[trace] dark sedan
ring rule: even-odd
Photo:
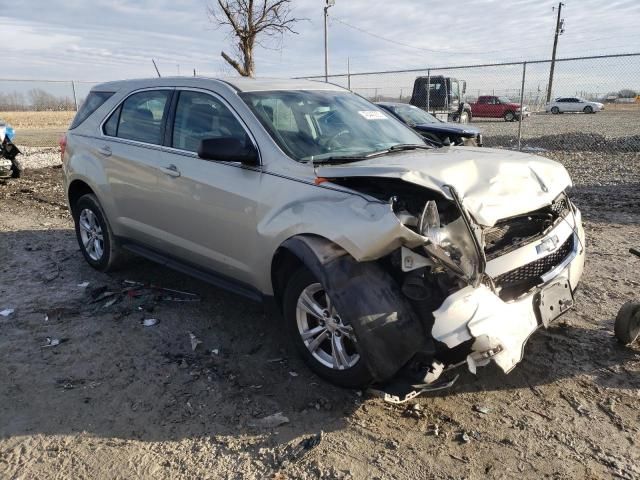
[[[390,113],[428,140],[441,146],[451,145],[482,146],[482,136],[479,130],[466,124],[447,123],[440,120],[426,111],[412,105],[402,103],[382,102],[376,104]]]

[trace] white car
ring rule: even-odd
[[[554,114],[569,112],[595,113],[604,109],[604,105],[602,103],[589,101],[579,97],[559,97],[545,105],[545,111]]]

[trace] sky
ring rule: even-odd
[[[1,78],[54,79],[100,81],[156,75],[150,59],[155,59],[162,75],[189,74],[195,69],[200,74],[233,76],[234,72],[220,57],[220,50],[231,52],[233,43],[228,31],[211,23],[206,7],[215,0],[0,0],[0,29],[3,48]],[[337,0],[330,10],[329,33],[330,73],[344,73],[347,69],[347,58],[352,72],[550,58],[556,15],[552,8],[558,2],[535,0],[428,1],[424,0]],[[558,57],[564,57],[640,51],[640,0],[564,0],[565,33],[559,38]],[[289,35],[256,50],[257,75],[286,77],[323,74],[323,0],[292,0],[293,15],[303,19],[294,26],[298,34]]]

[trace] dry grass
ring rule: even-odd
[[[59,128],[66,129],[75,115],[76,111],[39,111],[41,112],[28,111],[22,112],[19,111],[15,112],[0,112],[0,118],[12,125],[16,129],[41,129]]]

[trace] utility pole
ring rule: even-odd
[[[325,0],[324,15],[324,53],[325,75],[325,82],[328,82],[328,9],[335,5],[335,0]]]
[[[552,92],[554,71],[558,39],[559,35],[564,32],[564,19],[561,19],[561,10],[564,5],[562,2],[559,2],[558,7],[557,19],[553,46],[549,80],[547,93],[547,97],[546,101],[550,103]]]

